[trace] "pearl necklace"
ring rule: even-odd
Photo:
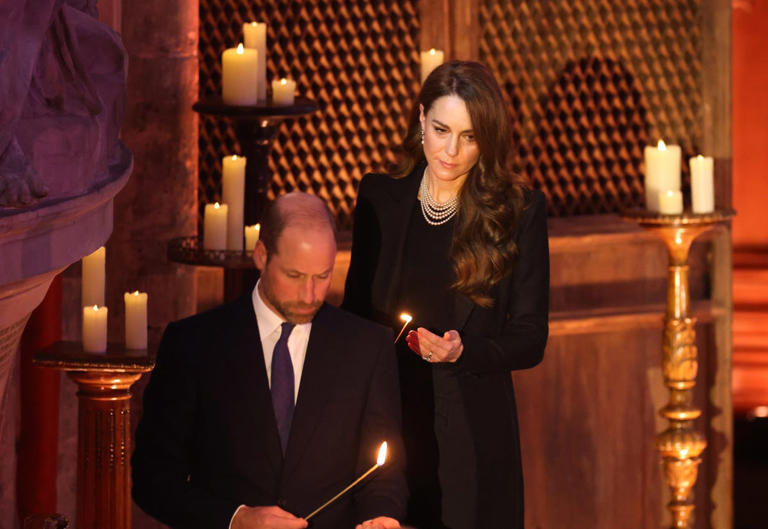
[[[451,220],[458,210],[458,195],[445,202],[439,202],[431,196],[428,188],[425,169],[420,186],[420,200],[422,213],[426,222],[433,226],[441,225]]]

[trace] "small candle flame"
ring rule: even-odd
[[[431,55],[435,55],[436,53],[436,52],[435,48],[431,48],[429,51],[430,56]]]
[[[250,25],[255,27],[258,26],[259,23],[257,22],[250,22]]]
[[[406,313],[402,313],[400,316],[400,319],[405,322],[409,324],[412,320],[412,316],[410,314]]]
[[[286,85],[287,84],[287,80],[286,78],[282,78],[280,81],[281,86],[282,85]]]
[[[235,154],[236,155],[232,155],[231,158],[233,160],[237,160],[238,158],[239,157]]]
[[[702,160],[703,160],[704,156],[703,158],[703,155],[699,154],[698,156],[697,154],[697,159]]]
[[[214,205],[214,209],[219,209],[220,207],[220,205],[217,201]]]
[[[98,305],[94,305],[93,308],[94,311],[98,311],[99,310],[99,306]]]
[[[139,291],[137,290],[132,293],[133,296],[137,296],[139,295]]]
[[[663,140],[660,139],[658,142],[658,149],[661,151],[665,151],[666,149],[666,145]]]
[[[254,225],[255,229],[260,231],[261,225],[260,227],[260,223],[258,223]]]
[[[243,43],[239,43],[236,52],[238,54],[243,54],[244,52],[244,50]]]
[[[381,445],[378,453],[377,464],[380,467],[385,463],[387,454],[387,443],[385,440]]]

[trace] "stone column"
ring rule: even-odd
[[[166,242],[173,237],[195,234],[197,225],[197,194],[198,122],[192,106],[198,96],[198,2],[194,0],[170,0],[166,2],[130,2],[130,8],[122,9],[122,38],[129,55],[127,103],[121,137],[134,154],[134,172],[128,184],[115,200],[114,230],[107,246],[107,301],[110,316],[109,331],[110,340],[122,341],[124,330],[123,292],[137,290],[149,292],[149,339],[156,342],[169,321],[192,314],[195,307],[194,271],[192,267],[170,263],[166,256]]]

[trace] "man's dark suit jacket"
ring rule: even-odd
[[[142,509],[162,522],[175,528],[226,529],[238,505],[277,505],[298,516],[306,516],[374,464],[381,441],[389,441],[389,462],[359,489],[311,520],[312,529],[352,529],[357,522],[377,516],[403,517],[407,492],[402,472],[404,455],[400,435],[400,399],[391,331],[325,304],[313,320],[287,451],[283,458],[271,399],[257,323],[250,296],[244,296],[234,302],[169,325],[162,340],[155,369],[144,394],[144,412],[136,432],[136,447],[133,457],[133,498]]]
[[[462,337],[464,351],[458,362],[439,366],[456,372],[474,445],[477,478],[476,529],[519,529],[523,527],[523,481],[515,397],[510,371],[533,367],[542,360],[548,333],[549,259],[545,197],[540,191],[524,191],[524,209],[514,230],[518,253],[514,269],[491,289],[493,306],[486,308],[476,305],[462,293],[454,293],[453,327]],[[398,327],[402,323],[391,321],[402,310],[397,305],[405,244],[413,209],[417,207],[418,188],[426,165],[420,164],[407,177],[396,179],[384,174],[368,174],[361,180],[355,213],[352,254],[346,284],[343,308],[367,318]],[[428,441],[410,438],[409,445],[421,446]],[[424,402],[403,402],[404,407],[419,406]],[[418,314],[413,322],[418,325]]]

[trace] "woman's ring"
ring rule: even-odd
[[[434,352],[430,351],[426,355],[422,357],[425,361],[430,362]]]

